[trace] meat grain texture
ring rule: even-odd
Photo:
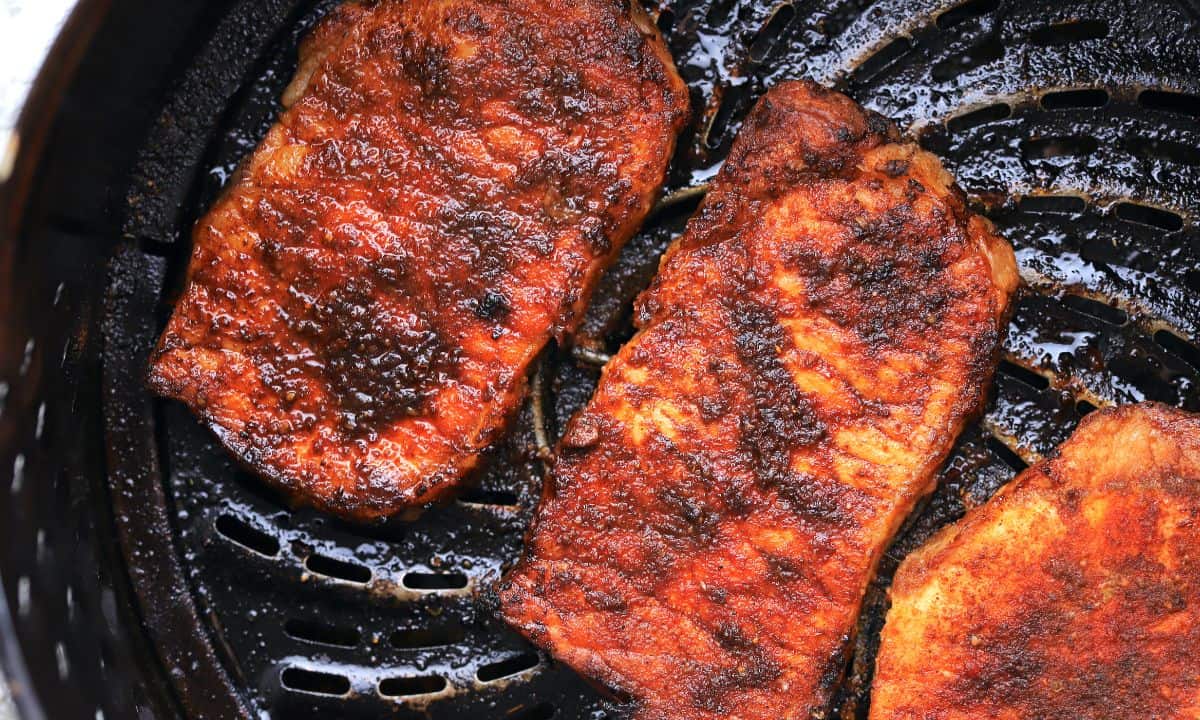
[[[1200,642],[1200,417],[1154,403],[1098,411],[1086,417],[1073,435],[1046,460],[1026,470],[990,500],[905,559],[897,573],[877,664],[870,714],[872,720],[1036,719],[1121,720],[1200,718],[1200,667],[1195,663]]]
[[[893,126],[837,93],[793,81],[771,89],[751,113],[699,211],[662,261],[660,273],[635,306],[639,332],[607,366],[592,401],[568,424],[521,562],[500,585],[501,614],[536,644],[633,703],[638,720],[793,719],[824,709],[842,673],[865,589],[881,552],[916,501],[927,492],[964,423],[984,402],[1017,273],[1011,248],[965,206],[963,196],[934,157],[899,139]]]
[[[655,200],[687,112],[687,93],[657,32],[638,6],[619,0],[383,0],[342,5],[320,24],[301,48],[300,68],[284,99],[288,107],[212,209],[197,224],[185,288],[151,361],[150,384],[158,393],[184,401],[240,460],[297,501],[356,520],[371,520],[437,499],[456,484],[503,427],[525,392],[527,366],[551,337],[569,334],[579,319],[598,274],[637,228]]]

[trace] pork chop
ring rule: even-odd
[[[899,139],[893,126],[839,94],[806,83],[788,82],[771,89],[752,111],[700,209],[664,257],[658,277],[636,303],[637,335],[607,364],[593,399],[567,426],[520,564],[501,582],[501,614],[538,646],[632,702],[639,720],[801,719],[825,707],[840,676],[866,586],[882,550],[916,501],[927,492],[961,429],[985,398],[1017,273],[1011,248],[965,206],[962,194],[933,156]]]
[[[1200,718],[1200,667],[1195,663],[1200,642],[1200,417],[1161,405],[1143,404],[1093,412],[1058,450],[1002,488],[994,498],[942,532],[902,562],[891,590],[892,605],[882,635],[870,710],[872,720],[1036,719],[1121,720]]]
[[[656,30],[635,1],[622,0],[385,0],[341,5],[307,39],[286,109],[210,211],[197,223],[185,287],[151,360],[150,387],[185,402],[241,461],[295,500],[355,520],[373,520],[437,499],[455,486],[502,429],[525,393],[527,367],[551,337],[564,337],[576,326],[598,275],[640,225],[658,193],[687,111],[687,93]]]

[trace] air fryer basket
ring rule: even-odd
[[[884,590],[899,559],[1064,438],[1085,413],[1103,405],[1149,398],[1200,411],[1200,8],[1191,0],[876,0],[682,0],[649,6],[690,88],[696,117],[681,143],[662,203],[601,285],[574,348],[548,348],[534,376],[532,397],[469,490],[412,521],[362,528],[289,507],[228,458],[181,406],[150,398],[143,385],[146,355],[165,318],[188,256],[190,227],[275,117],[280,93],[294,69],[297,41],[337,0],[240,0],[166,3],[112,0],[65,95],[44,151],[20,179],[28,194],[5,218],[0,268],[0,632],[9,640],[1,655],[26,715],[57,718],[412,717],[529,720],[619,717],[622,709],[492,619],[488,589],[515,558],[541,483],[541,456],[595,385],[600,364],[630,336],[629,302],[653,275],[659,254],[695,207],[751,104],[774,81],[815,77],[890,117],[946,161],[974,202],[1013,241],[1025,282],[988,410],[961,438],[934,495],[901,532],[870,591],[843,689],[829,717],[864,717],[875,643],[886,607]]]

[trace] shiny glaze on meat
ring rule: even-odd
[[[877,665],[870,716],[874,720],[1033,719],[1122,720],[1200,718],[1200,477],[1200,417],[1161,405],[1143,404],[1093,412],[1052,456],[1021,474],[989,501],[906,558],[896,575]]]
[[[635,308],[640,331],[605,368],[598,391],[568,426],[521,562],[501,584],[501,615],[548,652],[633,702],[639,720],[762,719],[803,718],[825,706],[839,678],[867,582],[895,529],[930,485],[961,428],[985,398],[1011,293],[1018,282],[1011,248],[965,207],[962,196],[934,157],[898,140],[894,128],[841,95],[804,83],[784,83],[767,93],[752,112],[700,210],[664,258],[659,274]]]
[[[221,198],[198,224],[185,288],[152,360],[150,383],[158,393],[185,401],[239,459],[298,501],[351,518],[367,521],[436,499],[457,482],[501,429],[524,394],[527,366],[549,339],[574,329],[598,274],[640,224],[656,197],[686,113],[687,94],[656,31],[640,9],[620,0],[385,0],[341,5],[305,41],[296,78],[285,95],[286,110]]]

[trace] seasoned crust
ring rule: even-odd
[[[607,365],[593,399],[568,425],[521,561],[500,586],[501,615],[536,644],[634,703],[639,720],[769,719],[803,717],[824,707],[839,678],[861,600],[879,554],[912,506],[928,489],[962,426],[983,401],[1017,275],[1012,250],[971,212],[935,157],[899,140],[893,126],[838,94],[807,83],[785,83],[771,90],[753,110],[703,204],[662,262],[659,274],[637,303],[638,335]]]
[[[1072,718],[1098,720],[1200,718],[1200,672],[1194,662],[1200,640],[1200,417],[1158,404],[1146,403],[1093,412],[1057,451],[1010,482],[993,499],[943,531],[902,563],[891,591],[892,601],[877,662],[870,718],[881,720],[950,720],[958,718]]]
[[[549,338],[573,331],[598,274],[646,216],[659,189],[687,110],[687,94],[660,39],[638,10],[616,0],[415,0],[348,3],[334,11],[301,47],[301,68],[284,98],[288,107],[212,209],[198,222],[185,288],[152,359],[149,381],[154,391],[186,402],[240,460],[299,502],[357,520],[373,520],[438,498],[455,484],[500,430],[524,394],[526,367]]]

